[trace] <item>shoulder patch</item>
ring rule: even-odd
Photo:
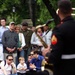
[[[55,35],[53,35],[51,41],[52,45],[55,45],[57,43],[57,39]]]

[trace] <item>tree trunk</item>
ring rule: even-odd
[[[35,2],[36,4],[35,0],[29,0],[29,4],[30,16],[32,20],[33,24],[34,27],[35,25]]]
[[[50,1],[48,0],[43,0],[43,1],[47,8],[50,14],[54,20],[54,21],[57,26],[60,22],[59,16],[56,14],[56,12],[53,7]]]

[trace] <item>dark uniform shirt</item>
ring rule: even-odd
[[[52,35],[51,44],[52,50],[49,56],[49,62],[54,64],[54,75],[75,75],[75,23],[74,19],[70,16],[67,17],[63,20],[61,21],[64,22],[60,25],[54,28]]]
[[[17,48],[18,44],[18,34],[17,33],[13,31],[8,30],[6,31],[5,31],[2,37],[2,41],[4,48],[4,53],[9,53],[6,49],[6,47],[11,48],[15,48],[13,47]],[[15,51],[14,50],[14,52],[15,52]]]

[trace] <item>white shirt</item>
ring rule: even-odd
[[[51,35],[52,35],[52,30],[51,30],[47,33],[47,31],[46,32],[44,32],[43,37],[45,38],[45,41],[47,45],[51,45]],[[46,34],[47,33],[47,34]]]
[[[9,29],[6,27],[0,26],[0,42],[2,42],[2,36],[4,32],[5,31]],[[3,53],[3,44],[0,43],[0,52]]]
[[[6,61],[2,61],[0,65],[2,66],[6,68],[5,69],[7,73],[7,75],[11,74],[12,69],[11,65],[8,65],[7,62],[5,66],[4,66],[5,62]],[[0,73],[4,74],[2,70],[0,70]]]
[[[26,45],[25,40],[23,33],[19,33],[19,40],[20,40],[22,44],[21,43],[21,47],[24,47]]]
[[[4,74],[1,68],[1,62],[0,65],[0,75]]]
[[[20,62],[17,66],[17,69],[23,68],[27,68],[27,64],[26,66],[25,62],[23,66]],[[26,71],[24,70],[19,70],[21,71],[17,70],[17,72],[22,73],[26,73]]]
[[[42,44],[40,41],[40,40],[35,33],[35,31],[32,35],[31,40],[31,44],[38,45]],[[43,39],[44,39],[44,38],[43,37]]]

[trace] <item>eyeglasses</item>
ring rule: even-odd
[[[13,59],[8,59],[9,61],[13,61]]]

